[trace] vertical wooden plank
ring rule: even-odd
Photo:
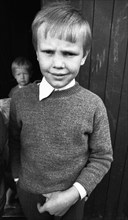
[[[127,46],[127,41],[128,37],[127,30],[128,25],[127,12],[128,5],[127,0],[116,0],[115,3],[113,22],[113,29],[112,34],[110,51],[109,60],[108,75],[106,89],[106,103],[109,115],[111,126],[112,141],[114,150],[114,161],[112,165],[108,193],[104,220],[108,220],[108,219],[112,220],[114,219],[117,207],[117,203],[119,199],[119,195],[121,183],[123,176],[122,170],[124,166],[125,155],[126,151],[126,146],[124,136],[124,131],[120,127],[120,120],[122,120],[122,115],[120,105],[121,107],[121,97],[122,89],[124,73],[125,58],[126,54]],[[125,110],[123,108],[123,114],[125,114]]]
[[[106,79],[107,69],[108,59],[109,43],[111,28],[111,22],[113,6],[113,0],[109,1],[103,0],[96,0],[95,3],[94,25],[93,28],[93,35],[92,50],[91,59],[90,86],[90,90],[98,94],[102,99],[104,98],[104,94]]]
[[[124,176],[122,184],[120,197],[118,209],[117,207],[117,218],[116,218],[117,220],[120,219],[124,220],[127,218],[124,218],[124,207],[125,207],[127,203],[126,203],[128,200],[128,145],[127,147],[126,160],[126,164],[124,170]]]
[[[88,21],[92,31],[93,33],[93,24],[94,16],[93,18],[94,14],[94,2],[96,1],[92,0],[88,1],[89,0],[82,0],[81,10],[84,18]],[[90,52],[84,65],[85,66],[81,66],[81,68],[79,74],[77,78],[81,86],[83,86],[85,88],[89,88],[89,80],[90,68],[90,64],[91,50]]]
[[[128,83],[128,47],[127,45],[127,49],[126,64],[125,73],[123,83],[123,87],[122,91],[121,102],[119,118],[117,130],[116,140],[115,147],[116,145],[115,158],[115,163],[113,164],[115,167],[115,176],[113,176],[113,180],[116,182],[118,181],[119,188],[115,189],[115,199],[114,203],[115,203],[114,207],[116,208],[116,212],[112,214],[114,219],[115,215],[117,211],[117,217],[120,217],[123,211],[124,201],[125,201],[125,197],[128,191],[128,168],[126,165],[126,161],[128,158],[128,140],[127,136],[128,120],[128,101],[127,97],[128,93],[127,89]],[[114,171],[114,166],[113,168],[113,173]]]
[[[104,93],[106,80],[108,60],[109,48],[111,31],[111,27],[113,8],[114,2],[111,0],[112,1],[100,0],[96,0],[95,3],[94,19],[93,30],[93,38],[92,47],[91,62],[90,83],[90,90],[94,92],[99,95],[103,100],[104,98]],[[108,185],[109,177],[109,173],[108,173],[97,187],[95,190],[93,209],[93,213],[92,214],[97,217],[102,218],[104,214]]]

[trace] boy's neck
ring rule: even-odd
[[[23,88],[25,85],[24,86],[18,85],[19,88]]]

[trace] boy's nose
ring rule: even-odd
[[[23,73],[21,76],[22,81],[23,80],[24,80],[25,77]]]
[[[64,65],[64,61],[62,57],[58,55],[56,55],[53,60],[53,67],[56,68],[64,68],[65,64]]]

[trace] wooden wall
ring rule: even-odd
[[[128,75],[128,0],[72,0],[74,5],[82,10],[83,14],[89,22],[92,29],[93,38],[91,52],[84,66],[83,66],[77,79],[82,86],[89,89],[100,96],[103,100],[106,106],[108,113],[110,124],[111,133],[114,156],[114,160],[112,164],[111,169],[102,181],[94,191],[86,204],[85,211],[85,216],[98,217],[95,219],[114,220],[124,220],[123,213],[124,202],[128,191],[128,139],[127,135],[128,115],[127,101],[128,97],[127,95]],[[50,0],[42,0],[42,5],[48,1]]]

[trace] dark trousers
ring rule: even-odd
[[[40,214],[37,208],[37,203],[40,203],[42,206],[45,202],[46,198],[42,195],[38,194],[34,194],[30,192],[24,190],[18,186],[17,189],[19,199],[25,216],[28,220],[81,220],[83,219],[84,207],[84,200],[80,200],[74,205],[70,208],[64,216],[60,217],[58,217],[51,215],[47,212]]]

